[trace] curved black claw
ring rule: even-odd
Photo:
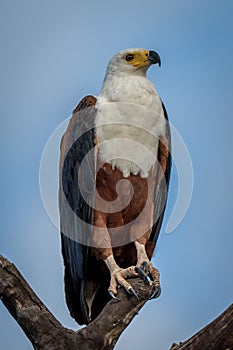
[[[153,299],[154,298],[158,298],[160,296],[161,292],[161,288],[160,287],[156,287],[155,289],[149,298],[149,300]]]
[[[119,301],[122,299],[117,298],[110,289],[109,291],[108,289],[108,292],[112,299]]]
[[[143,280],[149,284],[151,284],[151,281],[149,277],[145,272],[144,267],[141,268],[137,266],[136,265],[135,270]],[[147,265],[147,264],[145,261],[146,265]]]
[[[145,272],[146,272],[146,267],[147,269],[148,264],[145,260],[141,265],[141,269]]]
[[[133,288],[131,286],[129,289],[129,292],[135,296],[138,301],[139,301],[139,298],[137,294]]]

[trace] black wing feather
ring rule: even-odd
[[[164,215],[166,205],[169,183],[170,179],[171,165],[171,139],[169,123],[168,116],[166,109],[162,101],[161,100],[163,109],[164,115],[167,121],[166,128],[166,135],[165,135],[168,141],[168,143],[169,155],[167,159],[166,168],[163,181],[162,180],[160,184],[156,185],[155,184],[154,217],[154,222],[149,240],[150,242],[154,242],[156,244],[158,238],[162,223]],[[160,158],[160,148],[158,151],[158,161]]]
[[[88,254],[89,250],[88,245],[92,233],[93,221],[93,205],[89,206],[82,196],[78,182],[80,166],[87,153],[94,148],[95,135],[94,124],[96,113],[95,105],[96,99],[92,96],[86,96],[79,104],[74,111],[67,129],[62,139],[61,144],[60,173],[59,204],[60,214],[60,224],[62,247],[62,251],[65,268],[65,285],[66,301],[72,317],[80,324],[85,324],[89,323],[89,318],[88,311],[83,292],[84,288],[84,279],[86,274]],[[95,182],[94,183],[95,160],[92,153],[87,157],[88,175],[84,172],[81,176],[86,176],[85,181],[85,186],[82,190],[89,199],[90,203],[93,203],[93,198]],[[85,223],[90,223],[89,230]]]

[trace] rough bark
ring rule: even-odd
[[[233,303],[218,317],[213,321],[185,342],[179,344],[173,344],[170,350],[208,350],[212,349],[217,350],[233,350]]]
[[[121,301],[110,301],[96,320],[89,325],[76,332],[63,327],[58,321],[50,312],[37,296],[14,265],[5,258],[0,255],[0,294],[1,300],[29,338],[35,349],[54,349],[58,350],[62,349],[77,350],[101,349],[108,350],[113,349],[120,335],[139,311],[148,299],[153,290],[153,287],[146,288],[143,282],[137,279],[132,279],[131,284],[136,290],[141,302],[137,302],[135,297],[127,295],[124,291],[120,289],[118,295]]]
[[[0,294],[1,300],[18,323],[32,343],[35,349],[53,350],[87,350],[91,349],[100,350],[108,350],[113,349],[120,335],[136,315],[146,302],[152,291],[152,287],[145,287],[145,285],[140,279],[132,279],[131,283],[137,292],[140,300],[138,303],[136,298],[128,295],[120,288],[118,297],[122,300],[120,301],[110,301],[96,320],[89,325],[76,332],[63,327],[40,300],[36,295],[14,265],[5,258],[0,255]],[[179,345],[173,344],[171,350],[208,350],[212,349],[219,350],[233,349],[233,304],[225,312],[214,321],[194,336],[185,342]]]

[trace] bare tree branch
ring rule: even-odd
[[[62,345],[74,332],[67,330],[65,332],[63,327],[49,311],[36,295],[28,284],[13,264],[11,264],[8,260],[1,256],[0,259],[0,296],[2,301],[11,314],[15,319],[23,330],[32,343],[35,349],[53,349],[53,343],[55,339],[59,346],[57,349],[62,349]]]
[[[201,330],[196,334],[186,341],[177,345],[178,344],[173,344],[170,350],[229,350],[233,350],[233,304],[231,304],[223,313],[208,325]]]
[[[124,330],[147,301],[152,292],[152,287],[147,286],[139,279],[132,279],[131,283],[140,298],[140,302],[137,301],[135,297],[127,295],[121,288],[119,291],[119,297],[122,301],[110,301],[96,320],[89,325],[76,332],[63,327],[40,300],[19,272],[16,267],[5,258],[0,255],[0,294],[1,300],[29,338],[35,349],[46,350],[62,350],[66,349],[73,350],[87,350],[91,349],[100,350],[109,350],[113,349],[121,334]],[[178,345],[173,343],[171,350],[220,350],[233,349],[233,305],[231,305],[223,314],[188,340]]]
[[[35,349],[57,349],[80,349],[84,350],[93,349],[100,349],[109,350],[113,348],[120,335],[128,325],[145,303],[152,292],[152,287],[145,287],[144,283],[138,279],[131,279],[132,285],[137,291],[140,301],[138,303],[135,297],[127,295],[123,290],[119,290],[119,297],[122,301],[110,301],[96,320],[89,325],[76,332],[63,327],[58,321],[50,312],[37,296],[19,272],[16,267],[5,258],[0,256],[0,296],[4,304],[23,330],[32,343]]]

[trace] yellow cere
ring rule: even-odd
[[[147,58],[148,58],[149,52],[149,50],[141,50],[143,51],[131,52],[133,53],[129,52],[124,57],[126,62],[132,65],[137,68],[140,68],[144,66],[148,66],[150,63]]]

